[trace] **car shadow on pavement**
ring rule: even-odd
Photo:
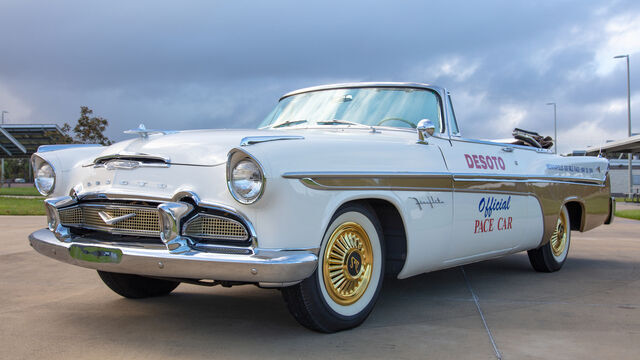
[[[152,354],[167,344],[173,343],[183,351],[181,355],[187,357],[191,351],[198,353],[216,349],[226,354],[246,355],[252,357],[257,354],[243,351],[248,340],[256,345],[289,347],[303,353],[306,346],[313,346],[320,335],[300,327],[288,312],[279,291],[274,289],[259,289],[250,285],[227,288],[208,288],[182,284],[172,295],[156,298],[133,300],[120,298],[105,288],[100,295],[100,306],[86,300],[75,305],[74,311],[64,311],[64,329],[103,338],[126,347],[147,347]],[[349,339],[339,334],[320,336],[335,346],[349,346],[363,340],[373,332],[386,331],[390,328],[401,329],[417,324],[428,331],[436,331],[440,326],[461,331],[483,331],[478,322],[476,309],[460,267],[420,275],[404,280],[386,278],[380,298],[369,319],[361,327],[348,331]],[[538,274],[530,267],[525,253],[465,266],[465,270],[480,300],[499,301],[504,297],[530,299],[542,294],[547,295],[570,282],[572,274],[581,273],[581,277],[606,262],[588,259],[573,259],[566,265],[569,271],[550,274]],[[534,280],[540,287],[533,290],[530,285]],[[390,342],[397,335],[390,332]],[[610,267],[622,265],[605,264]]]

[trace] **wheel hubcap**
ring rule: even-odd
[[[551,250],[555,256],[561,256],[564,251],[566,247],[567,241],[567,227],[566,229],[567,221],[566,217],[564,213],[561,213],[557,223],[556,228],[551,238]]]
[[[332,300],[341,305],[349,305],[355,303],[365,292],[370,282],[373,262],[373,255],[370,240],[365,230],[358,223],[348,222],[337,227],[329,238],[323,260],[323,276],[325,287]]]

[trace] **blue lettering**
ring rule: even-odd
[[[497,199],[493,197],[483,197],[480,201],[478,205],[478,211],[486,218],[490,217],[494,211],[509,210],[510,208],[510,204],[511,196],[508,196],[506,200],[504,198],[500,199]]]

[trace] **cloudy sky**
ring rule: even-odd
[[[558,103],[559,151],[564,152],[627,136],[625,59],[613,59],[614,55],[631,54],[632,118],[636,133],[640,128],[640,1],[631,1],[417,1],[271,1],[54,1],[4,0],[0,2],[0,109],[9,111],[5,118],[10,123],[75,123],[82,104],[111,121],[107,135],[116,140],[127,138],[121,131],[145,123],[148,128],[178,129],[255,127],[285,92],[307,86],[346,81],[423,81],[450,89],[463,135],[476,138],[505,138],[515,126],[549,134],[553,134],[553,110],[546,102]]]

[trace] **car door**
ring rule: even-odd
[[[536,200],[528,195],[526,173],[526,161],[519,161],[519,151],[516,147],[503,144],[470,140],[453,137],[449,146],[442,146],[442,150],[453,179],[453,195],[454,211],[452,237],[445,262],[452,265],[493,257],[512,252],[531,242],[532,232],[529,210],[529,206],[537,206]]]

